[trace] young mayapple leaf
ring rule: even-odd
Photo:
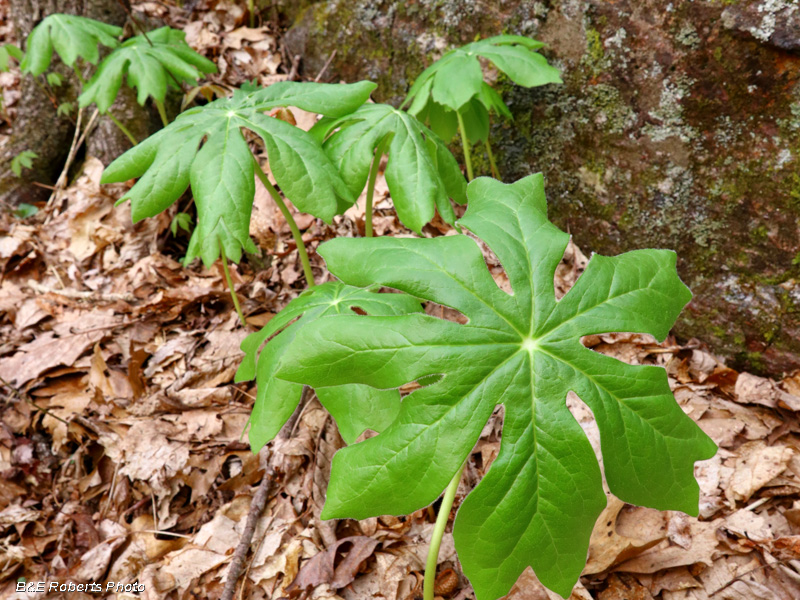
[[[353,113],[342,118],[319,123],[313,133],[324,138],[327,133],[333,131],[324,142],[325,151],[339,170],[353,195],[357,197],[366,184],[376,148],[389,139],[386,149],[388,160],[385,177],[399,219],[408,228],[418,233],[434,216],[435,208],[446,222],[453,224],[455,217],[449,198],[461,203],[465,202],[466,182],[455,159],[441,140],[419,121],[405,112],[385,104],[365,104]]]
[[[35,152],[28,150],[24,150],[18,154],[12,159],[10,167],[13,173],[18,177],[20,177],[23,169],[28,169],[32,168],[32,160],[38,158],[38,156]]]
[[[533,87],[553,83],[562,83],[558,70],[548,64],[545,58],[535,51],[545,44],[527,37],[512,35],[501,35],[471,43],[448,52],[424,71],[417,79],[409,91],[406,101],[421,103],[429,98],[452,111],[459,110],[473,98],[482,95],[483,75],[478,57],[486,58],[514,82],[525,87]],[[484,98],[487,110],[489,98]]]
[[[444,140],[449,141],[457,130],[459,112],[464,123],[465,134],[471,143],[488,140],[489,128],[489,113],[494,112],[510,119],[511,113],[497,92],[483,80],[483,74],[478,60],[479,56],[489,59],[514,82],[525,87],[532,87],[552,83],[561,83],[558,70],[547,64],[547,60],[535,51],[545,44],[523,36],[501,35],[467,45],[450,51],[424,71],[414,83],[404,103],[411,102],[408,111],[426,124]]]
[[[319,388],[355,383],[388,390],[434,374],[441,378],[406,397],[395,420],[379,435],[335,454],[324,518],[363,518],[385,514],[407,514],[434,501],[466,459],[497,404],[505,408],[501,451],[484,478],[461,505],[454,526],[456,550],[479,600],[493,600],[507,593],[525,567],[532,566],[541,583],[566,598],[584,567],[592,526],[606,503],[599,466],[588,439],[566,406],[566,395],[572,390],[590,407],[598,423],[606,478],[611,491],[625,502],[698,515],[699,487],[693,476],[693,462],[714,456],[716,445],[685,415],[672,396],[663,367],[632,366],[582,346],[581,336],[611,332],[639,332],[663,339],[691,295],[676,274],[676,254],[665,250],[638,250],[611,258],[595,255],[571,290],[558,302],[554,293],[554,273],[570,238],[547,220],[542,175],[533,175],[508,186],[486,177],[468,185],[469,209],[458,223],[486,242],[504,266],[513,294],[499,290],[475,241],[464,235],[424,239],[336,239],[319,246],[331,272],[347,285],[385,286],[459,310],[469,321],[464,325],[425,314],[389,316],[332,315],[300,330],[280,360],[277,377]]]
[[[53,50],[55,50],[63,62],[69,67],[73,67],[76,60],[80,57],[92,64],[96,64],[99,58],[98,43],[113,49],[119,44],[117,38],[123,33],[121,28],[88,18],[64,14],[53,14],[44,18],[31,32],[27,39],[25,55],[20,64],[22,72],[37,76],[45,72],[51,64]]]
[[[513,118],[511,112],[495,90],[483,81],[480,93],[472,98],[456,112],[434,101],[424,89],[416,96],[408,111],[432,129],[442,140],[451,140],[457,131],[458,125],[457,112],[461,114],[465,128],[465,132],[470,143],[485,142],[488,138],[489,131],[490,113],[495,113],[509,119]],[[429,80],[430,85],[434,80]]]
[[[23,54],[19,48],[13,44],[5,44],[0,47],[0,72],[5,72],[9,70],[10,59],[13,58],[18,61],[22,61]]]
[[[245,127],[260,136],[266,147],[272,174],[284,193],[298,209],[330,222],[333,216],[354,202],[352,195],[319,145],[308,133],[283,121],[267,116],[264,112],[280,106],[293,106],[334,117],[353,111],[367,99],[375,84],[367,82],[345,85],[290,82],[281,82],[249,94],[235,92],[232,98],[224,98],[182,113],[171,124],[116,159],[105,171],[102,178],[103,183],[124,181],[136,177],[141,178],[121,200],[131,199],[133,222],[159,214],[177,200],[190,184],[197,205],[198,219],[186,256],[187,263],[198,256],[209,266],[220,255],[220,242],[228,258],[238,263],[243,248],[251,252],[257,251],[249,236],[249,224],[255,190],[253,157],[241,131]]]
[[[257,398],[250,420],[249,440],[255,453],[276,435],[295,409],[301,397],[303,385],[275,378],[275,370],[281,357],[298,332],[307,326],[314,327],[321,318],[339,314],[355,314],[352,309],[357,308],[371,315],[384,316],[408,314],[421,311],[420,301],[404,294],[381,294],[335,282],[330,282],[309,289],[293,300],[260,331],[247,337],[241,346],[246,355],[236,374],[236,382],[257,379]],[[400,406],[400,395],[396,389],[380,390],[356,384],[319,390],[318,397],[335,419],[344,440],[350,444],[367,428],[381,432],[396,416]],[[258,350],[271,338],[262,351]]]
[[[185,32],[167,27],[163,27],[129,39],[104,59],[78,99],[80,106],[84,107],[94,102],[101,113],[106,112],[113,103],[121,86],[123,77],[127,73],[128,84],[137,91],[137,102],[143,105],[149,96],[163,103],[168,86],[175,87],[176,82],[195,84],[203,73],[213,73],[217,71],[215,64],[193,50],[185,41]]]

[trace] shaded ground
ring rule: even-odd
[[[140,582],[147,588],[140,598],[217,598],[265,464],[276,472],[276,485],[254,539],[241,598],[321,598],[409,600],[421,596],[421,576],[435,512],[426,508],[409,516],[321,522],[319,518],[333,453],[343,445],[333,421],[313,398],[301,412],[292,437],[253,457],[242,434],[255,395],[253,385],[231,383],[241,357],[238,344],[249,331],[261,326],[304,288],[302,273],[286,222],[259,186],[251,232],[262,252],[232,270],[250,328],[239,326],[219,267],[180,266],[188,235],[168,231],[176,209],[191,211],[188,195],[169,214],[131,226],[128,205],[113,208],[125,185],[99,186],[101,164],[90,158],[73,184],[27,221],[2,213],[0,223],[0,598],[35,598],[45,594],[14,594],[15,581]],[[728,369],[697,341],[656,344],[644,337],[622,334],[587,338],[586,345],[626,361],[664,365],[680,405],[722,448],[716,457],[696,467],[702,491],[700,519],[626,505],[612,497],[595,527],[587,568],[572,598],[606,600],[800,598],[800,421],[800,376],[776,382]],[[265,83],[287,77],[291,69],[268,30],[240,29],[242,14],[227,5],[197,13],[188,24],[173,14],[174,25],[186,26],[191,44],[224,62],[218,82],[234,84],[257,73]],[[363,203],[329,225],[299,214],[319,282],[328,276],[314,249],[324,239],[363,231]],[[502,414],[494,414],[472,454],[455,508],[486,471],[499,450]],[[474,598],[460,571],[448,532],[442,546],[438,593],[445,598]],[[581,273],[586,258],[571,245],[556,276],[557,289],[563,294]],[[553,599],[527,571],[508,597],[516,600]],[[377,202],[376,234],[408,234],[394,218],[389,202]],[[570,406],[596,446],[598,437],[590,412],[573,397]],[[130,594],[65,592],[47,598],[136,597]],[[446,234],[449,228],[441,222],[424,230],[429,236]],[[506,276],[489,255],[492,273],[502,287]]]

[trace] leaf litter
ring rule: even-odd
[[[271,452],[253,456],[243,433],[255,394],[253,384],[232,384],[242,355],[237,346],[248,332],[239,326],[219,267],[180,266],[187,239],[169,235],[170,214],[131,225],[129,206],[112,207],[126,185],[99,185],[100,164],[90,158],[60,204],[26,221],[0,216],[0,533],[0,597],[44,597],[13,592],[16,581],[139,581],[148,588],[141,598],[218,598],[267,457],[279,483],[257,525],[241,598],[318,598],[410,600],[421,597],[424,563],[434,518],[433,510],[355,521],[320,521],[332,455],[344,445],[334,423],[314,398],[303,408],[291,438],[273,443]],[[778,381],[732,370],[696,339],[680,345],[673,337],[659,345],[646,336],[621,333],[583,338],[587,347],[630,363],[664,365],[679,404],[721,448],[716,456],[695,466],[701,489],[700,518],[628,505],[611,496],[593,531],[587,565],[571,599],[735,600],[757,598],[789,600],[800,595],[800,372]],[[158,2],[138,7],[186,30],[188,43],[219,63],[218,85],[237,85],[254,76],[264,85],[288,78],[272,26],[248,29],[242,6],[208,2],[188,13]],[[251,233],[261,251],[231,270],[250,328],[261,327],[303,288],[302,270],[287,225],[267,195],[257,188]],[[312,217],[302,222],[315,271],[330,279],[314,248],[330,237],[363,235],[363,199],[330,226]],[[503,411],[495,411],[471,455],[452,513],[498,455]],[[437,592],[442,598],[472,599],[471,588],[461,573],[448,528],[441,550]],[[395,218],[383,175],[377,186],[375,228],[378,235],[410,236]],[[586,257],[571,243],[556,273],[556,293],[562,297],[586,266]],[[507,597],[514,600],[556,600],[527,569]],[[591,412],[573,396],[568,405],[596,447],[600,442]],[[488,267],[501,289],[509,283],[495,256],[483,248]],[[453,235],[453,230],[438,217],[422,230],[426,236]],[[438,305],[426,309],[458,320]],[[101,597],[71,593],[70,598]]]

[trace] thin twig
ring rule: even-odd
[[[61,188],[67,176],[75,151],[76,145],[81,133],[81,125],[83,114],[83,108],[79,109],[73,137],[71,145],[68,153],[66,162],[56,182],[51,195],[48,200],[47,204],[48,208],[52,203],[57,193]]]
[[[239,543],[233,555],[224,588],[220,600],[232,600],[236,591],[236,585],[243,569],[245,559],[249,551],[251,542],[259,519],[265,508],[271,489],[275,474],[269,463],[269,453],[267,453],[265,462],[267,463],[263,477],[252,501],[243,533]]]
[[[47,208],[51,208],[51,203],[57,196],[60,189],[60,185],[62,178],[66,180],[69,169],[77,153],[77,151],[83,144],[87,136],[95,125],[100,111],[95,110],[85,128],[78,138],[77,142],[73,141],[73,146],[71,149],[64,167],[51,196],[48,201]],[[54,212],[50,212],[47,216],[44,223],[45,225],[49,224]],[[76,126],[76,133],[80,129]]]
[[[265,471],[257,491],[251,503],[245,526],[240,541],[233,554],[224,588],[220,600],[233,600],[236,590],[236,586],[243,569],[246,558],[259,520],[266,506],[275,478],[275,473],[270,464],[271,451],[269,450],[264,454]],[[310,398],[310,388],[304,388],[301,400],[293,414],[283,426],[276,439],[285,439],[289,437],[305,406]]]
[[[287,80],[290,81],[294,81],[297,79],[300,60],[301,60],[301,55],[297,55],[293,56],[292,61],[291,68]]]
[[[319,82],[325,72],[329,67],[335,57],[337,53],[337,49],[334,49],[318,74],[314,80],[314,82]]]
[[[55,419],[68,426],[69,422],[62,418],[54,414],[47,409],[39,406],[26,394],[11,384],[1,377],[0,378],[0,383],[11,391],[13,395],[29,404],[39,411]]]
[[[150,46],[155,46],[148,36],[146,31],[140,21],[134,16],[132,12],[125,4],[122,0],[118,0],[118,2],[136,27],[141,33]],[[180,91],[181,88],[180,83],[176,77],[171,71],[167,70],[168,73],[177,86]]]
[[[129,7],[125,4],[123,0],[118,0],[118,4],[122,7],[124,11],[131,20],[134,25],[141,33],[151,47],[153,47],[153,43],[149,38],[143,26],[133,14]]]
[[[45,294],[49,293],[72,299],[100,302],[113,302],[122,301],[130,303],[138,301],[133,294],[102,293],[91,291],[82,291],[67,289],[57,290],[41,284],[33,280],[28,280],[27,285],[35,292],[41,294]]]
[[[100,521],[104,518],[110,506],[116,487],[118,474],[121,462],[122,461],[118,461],[115,467],[112,479],[112,483],[109,492],[107,500],[100,514]]]

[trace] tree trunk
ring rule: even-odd
[[[36,80],[28,74],[21,77],[21,97],[10,137],[0,149],[0,201],[13,207],[23,202],[32,203],[46,199],[51,191],[35,184],[53,185],[63,168],[74,135],[74,123],[70,118],[56,114],[60,102],[75,102],[81,88],[69,69],[62,65],[55,54],[51,70],[60,74],[65,84],[53,90],[55,100],[44,90],[43,76]],[[29,33],[45,17],[55,12],[74,14],[121,26],[126,22],[126,12],[119,0],[10,0],[10,14],[15,26],[18,44],[22,46]],[[131,145],[123,135],[107,123],[108,118],[101,118],[94,138],[89,138],[89,150],[106,163]],[[142,129],[149,121],[147,114],[128,94],[120,94],[120,106],[114,105],[126,117],[122,120],[140,125],[133,129]],[[25,150],[34,151],[38,157],[33,160],[32,168],[23,170],[21,177],[14,175],[10,168],[12,159]],[[92,110],[91,106],[86,112],[85,124]],[[142,138],[148,133],[145,129],[138,132]]]

